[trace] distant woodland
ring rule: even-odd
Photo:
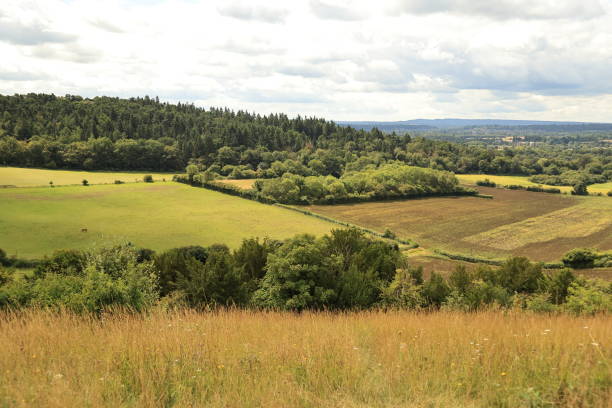
[[[181,171],[189,164],[197,165],[200,170],[232,178],[275,178],[287,173],[302,176],[327,176],[342,177],[345,173],[377,168],[386,163],[398,162],[414,166],[464,173],[543,175],[542,181],[570,184],[580,181],[587,184],[612,181],[612,156],[610,147],[586,145],[572,146],[553,144],[507,147],[449,142],[393,133],[384,133],[377,129],[359,130],[315,117],[298,117],[291,119],[283,114],[262,115],[216,108],[205,109],[189,104],[168,104],[149,97],[124,99],[105,97],[89,99],[69,95],[62,97],[44,94],[0,96],[0,165],[67,169]]]

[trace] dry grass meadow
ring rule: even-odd
[[[15,407],[170,407],[399,407],[608,407],[612,397],[612,316],[583,317],[536,315],[519,312],[494,311],[469,314],[454,312],[422,313],[411,312],[311,313],[299,314],[245,311],[193,312],[157,312],[147,315],[113,314],[97,318],[30,310],[15,314],[4,312],[0,318],[0,405]]]
[[[412,239],[427,248],[439,248],[468,255],[501,258],[511,255],[522,255],[538,261],[557,261],[566,251],[579,247],[591,247],[603,250],[612,249],[612,200],[608,197],[580,197],[480,187],[482,193],[492,195],[494,199],[485,199],[474,197],[448,197],[325,206],[319,205],[305,207],[310,211],[340,220],[382,231],[388,228],[401,237]]]

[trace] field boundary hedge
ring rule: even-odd
[[[448,252],[440,249],[434,249],[433,252],[439,255],[443,256],[452,260],[456,260],[461,261],[472,263],[479,263],[486,264],[494,266],[502,266],[505,261],[501,260],[482,258],[474,256],[455,253]],[[561,262],[542,262],[544,269],[561,269],[567,267]]]

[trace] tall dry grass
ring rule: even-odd
[[[454,313],[368,312],[344,314],[320,313],[299,314],[245,311],[228,311],[201,313],[190,311],[141,315],[115,314],[100,318],[32,311],[0,314],[0,406],[75,407],[163,406],[250,407],[319,407],[438,406],[442,407],[507,406],[607,407],[612,399],[611,346],[612,318],[608,316],[590,317],[552,316],[522,313],[484,312],[476,314]]]

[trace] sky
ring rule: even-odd
[[[90,97],[101,95],[128,97],[147,95],[171,102],[189,102],[202,107],[226,107],[264,114],[276,112],[338,120],[403,120],[419,118],[485,118],[612,122],[612,0],[286,0],[210,1],[174,0],[0,0],[0,95],[31,92],[80,95]]]

